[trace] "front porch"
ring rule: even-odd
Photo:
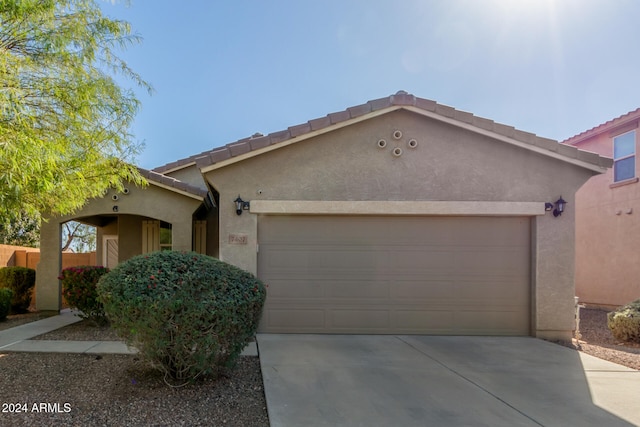
[[[103,198],[91,200],[82,210],[73,215],[46,218],[41,225],[41,255],[36,274],[36,304],[38,310],[58,311],[62,308],[61,285],[58,279],[62,266],[61,244],[62,224],[74,220],[95,226],[97,231],[96,248],[96,263],[112,268],[120,262],[139,254],[162,250],[194,251],[216,256],[215,245],[207,245],[207,241],[216,238],[217,226],[217,213],[206,190],[190,186],[173,187],[162,181],[156,182],[148,177],[150,186],[144,187],[133,186],[123,192],[110,191]]]

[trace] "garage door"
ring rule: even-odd
[[[528,218],[488,217],[387,217],[353,216],[266,216],[259,217],[258,232],[259,243],[258,274],[269,286],[261,327],[261,332],[296,333],[377,333],[484,335],[530,335],[530,224]]]

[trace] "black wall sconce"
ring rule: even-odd
[[[250,202],[249,201],[245,201],[241,199],[240,195],[238,195],[238,196],[234,201],[234,202],[236,206],[236,213],[237,215],[241,215],[243,210],[249,210],[250,206]]]
[[[563,213],[567,203],[569,203],[562,198],[561,196],[555,203],[556,204],[547,202],[545,204],[545,211],[551,211],[553,208],[553,213],[554,217],[558,217],[559,216]]]

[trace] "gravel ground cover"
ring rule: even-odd
[[[105,355],[34,353],[4,353],[0,353],[0,426],[253,426],[269,426],[259,361],[258,357],[241,357],[235,369],[217,380],[208,378],[180,387],[171,387],[166,384],[162,375],[151,369],[134,355]],[[74,340],[116,340],[118,336],[108,328],[95,327],[83,321],[40,336],[35,339]],[[11,318],[0,325],[12,327],[25,322],[23,318]]]
[[[591,355],[638,370],[640,370],[640,344],[636,343],[628,343],[620,342],[614,338],[607,326],[607,311],[592,309],[582,309],[580,312],[580,326],[581,340],[574,340],[579,350]]]
[[[89,341],[121,341],[122,339],[108,326],[98,326],[86,320],[81,321],[33,338],[31,339],[40,340],[66,340]]]
[[[0,425],[23,426],[51,426],[55,425],[86,426],[134,425],[139,426],[269,426],[258,357],[241,357],[236,369],[218,380],[205,379],[196,383],[177,388],[167,387],[161,375],[150,369],[134,355],[101,355],[29,353],[0,353],[0,404],[13,411],[0,413]],[[640,370],[640,344],[621,343],[614,339],[606,325],[606,311],[584,308],[581,312],[581,340],[574,340],[573,347],[597,357]],[[34,339],[73,340],[118,340],[117,336],[108,328],[100,328],[83,321],[40,336]],[[28,316],[22,315],[0,323],[0,330],[23,323]],[[17,413],[17,405],[26,411]],[[33,320],[39,320],[34,313]]]
[[[162,376],[151,370],[134,356],[124,355],[49,354],[43,353],[0,353],[0,402],[2,409],[0,420],[1,426],[74,426],[269,426],[258,357],[241,357],[236,369],[229,376],[215,380],[205,379],[194,384],[172,389],[165,384]]]

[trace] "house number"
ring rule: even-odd
[[[229,234],[229,244],[246,245],[248,242],[248,236],[245,234]]]

